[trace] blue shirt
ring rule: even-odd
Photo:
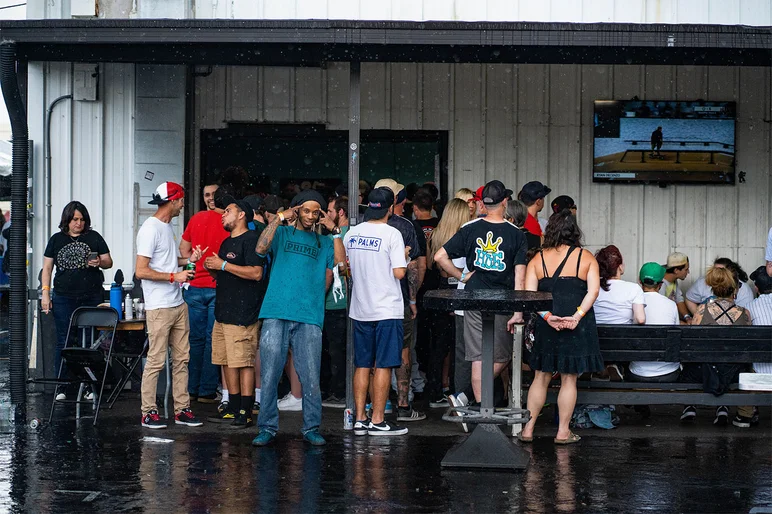
[[[278,319],[316,325],[322,328],[324,319],[326,286],[326,270],[333,268],[334,262],[333,241],[329,238],[320,236],[315,233],[298,230],[293,227],[279,226],[274,235],[270,250],[272,257],[271,275],[260,313],[260,319]]]

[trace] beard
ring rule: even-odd
[[[228,232],[232,232],[234,228],[234,224],[232,223],[225,223],[227,224],[223,224],[223,228]]]

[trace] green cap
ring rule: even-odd
[[[655,285],[663,281],[666,271],[662,265],[654,262],[648,262],[642,266],[639,274],[639,278],[641,282],[647,285]]]

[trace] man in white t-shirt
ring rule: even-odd
[[[400,280],[405,276],[407,267],[405,247],[400,231],[386,224],[393,209],[394,195],[390,189],[384,187],[373,189],[368,196],[368,207],[364,214],[365,222],[350,229],[345,236],[344,243],[351,271],[352,287],[349,315],[352,319],[354,346],[354,395],[356,408],[355,435],[402,435],[407,433],[407,429],[384,420],[386,401],[388,397],[392,368],[400,367],[402,360],[404,305]],[[371,370],[373,370],[372,389],[372,418],[368,418],[365,407],[370,381]]]
[[[643,265],[639,274],[640,283],[642,287],[645,304],[645,316],[647,325],[679,325],[679,313],[675,302],[659,293],[666,270],[657,263],[650,262]],[[629,364],[628,380],[635,382],[676,382],[680,371],[680,362],[634,361]]]
[[[188,389],[189,334],[190,330],[187,304],[182,299],[181,284],[194,278],[195,270],[180,270],[181,266],[198,261],[206,250],[196,246],[189,259],[181,258],[170,221],[179,215],[184,206],[184,191],[181,185],[171,182],[164,182],[156,189],[150,204],[158,206],[156,213],[145,221],[138,232],[136,241],[137,251],[135,274],[142,281],[149,346],[141,384],[142,412],[142,427],[155,429],[166,428],[166,423],[160,419],[156,404],[157,377],[164,365],[167,352],[171,347],[173,392],[175,415],[175,423],[190,426],[201,426],[202,422],[197,419],[191,410]]]

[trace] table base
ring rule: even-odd
[[[516,470],[525,470],[528,465],[530,456],[526,451],[511,441],[501,430],[498,426],[491,424],[479,424],[465,441],[448,451],[440,464],[444,468],[470,468]]]

